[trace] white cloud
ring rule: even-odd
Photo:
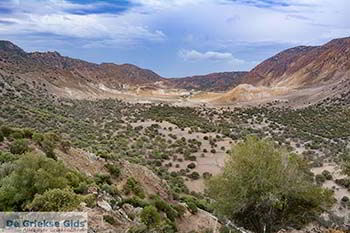
[[[145,41],[152,41],[157,42],[166,40],[168,31],[177,30],[177,35],[185,37],[188,33],[195,35],[193,43],[207,45],[211,42],[210,50],[220,49],[216,41],[251,42],[271,42],[297,44],[317,43],[329,39],[333,35],[345,36],[349,31],[350,23],[346,9],[350,8],[350,0],[283,0],[284,4],[265,4],[267,7],[255,7],[263,1],[257,0],[249,1],[215,0],[174,0],[170,1],[158,0],[130,0],[137,7],[131,8],[121,14],[114,14],[110,13],[81,15],[70,13],[75,10],[86,10],[97,9],[102,5],[107,6],[112,3],[107,1],[84,4],[73,3],[67,0],[12,0],[12,7],[16,10],[9,15],[1,14],[0,18],[17,24],[1,25],[0,35],[24,35],[30,33],[52,33],[58,35],[95,40],[90,42],[98,45],[98,41],[105,41],[129,44]],[[314,35],[321,35],[322,39],[317,39]]]
[[[117,46],[134,45],[141,41],[160,42],[165,40],[166,36],[161,30],[155,29],[151,29],[143,20],[143,15],[133,12],[128,12],[121,14],[104,13],[98,14],[79,14],[69,13],[73,10],[92,10],[97,8],[104,4],[105,8],[110,3],[77,4],[64,0],[52,0],[48,1],[36,0],[28,0],[24,1],[17,1],[15,11],[7,15],[0,15],[1,19],[6,19],[14,24],[2,25],[0,29],[0,35],[7,36],[23,36],[31,34],[42,34],[47,36],[51,34],[66,37],[70,37],[87,41],[85,45],[80,45],[88,47],[93,44],[102,46],[106,44],[109,46]],[[109,43],[99,43],[107,41]],[[29,12],[27,9],[31,9]]]
[[[228,63],[231,66],[236,66],[244,63],[246,62],[242,60],[234,57],[231,53],[227,52],[219,52],[213,51],[201,52],[194,50],[185,50],[183,49],[178,52],[178,56],[182,58],[185,61],[207,61],[224,62]]]
[[[132,2],[140,4],[148,8],[159,10],[169,9],[173,8],[177,8],[192,5],[197,5],[203,3],[215,2],[215,0],[173,0],[169,1],[161,0],[131,0]]]
[[[199,52],[195,50],[180,50],[179,52],[179,56],[185,60],[191,61],[202,60],[215,60],[213,61],[222,60],[231,60],[233,57],[231,53],[223,53],[212,51],[208,51],[204,53]]]
[[[193,69],[185,72],[215,71],[228,70],[234,65],[239,69],[248,70],[257,63],[283,49],[297,45],[318,45],[336,37],[350,36],[350,21],[348,17],[350,6],[350,0],[274,0],[270,1],[260,0],[130,0],[133,7],[121,12],[99,12],[99,14],[75,14],[71,12],[92,12],[96,9],[108,9],[108,5],[119,1],[97,1],[87,4],[79,4],[66,0],[0,0],[0,7],[14,9],[10,13],[0,12],[0,20],[7,23],[0,23],[0,37],[4,39],[12,39],[20,45],[26,44],[27,48],[36,49],[38,44],[45,48],[63,49],[67,46],[59,46],[60,43],[71,43],[71,48],[78,50],[82,48],[111,47],[118,49],[109,51],[112,59],[118,56],[118,60],[137,61],[142,65],[149,64],[153,67],[172,70],[174,65],[178,65],[176,70],[186,69],[183,65],[183,60],[193,61],[187,69]],[[178,51],[182,48],[192,48],[189,50]],[[93,54],[89,57],[103,56]],[[179,55],[183,59],[176,59]],[[125,49],[130,50],[125,53]]]

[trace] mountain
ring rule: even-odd
[[[303,106],[323,101],[329,99],[347,103],[350,101],[344,99],[349,97],[348,84],[350,81],[350,37],[333,40],[321,46],[300,46],[283,51],[261,63],[241,78],[241,83],[226,93],[219,96],[215,96],[214,102],[221,104],[229,104],[233,102],[246,102],[254,103],[273,102],[276,100],[295,106]]]
[[[25,54],[25,52],[19,47],[15,45],[9,41],[0,41],[0,52],[2,56],[7,53],[10,54],[18,53],[19,54]]]
[[[350,75],[350,37],[333,40],[321,46],[300,46],[283,51],[259,64],[249,72],[227,72],[181,78],[164,78],[150,70],[140,68],[134,65],[128,64],[119,65],[111,63],[96,64],[63,56],[56,52],[38,52],[28,53],[9,41],[0,41],[0,81],[4,87],[24,85],[23,91],[40,91],[59,96],[74,98],[125,98],[140,101],[148,101],[153,100],[174,102],[188,99],[201,102],[209,102],[214,99],[216,103],[229,103],[243,101],[264,100],[271,101],[282,96],[292,95],[292,99],[298,99],[297,104],[303,104],[320,101],[326,98],[339,98],[343,96],[348,96],[346,86],[342,82],[348,83]],[[192,96],[191,90],[220,93],[205,93]],[[287,101],[291,100],[288,96]]]
[[[180,99],[191,94],[188,90],[205,91],[212,91],[219,92],[226,91],[236,86],[241,82],[245,72],[228,72],[174,79],[167,79],[162,77],[151,70],[143,69],[131,64],[124,64],[120,65],[111,63],[107,63],[97,64],[64,56],[57,52],[34,52],[28,53],[19,47],[9,41],[0,41],[0,82],[8,84],[2,86],[17,88],[22,85],[21,90],[27,92],[39,92],[51,94],[58,96],[73,98],[123,98],[134,99],[157,98],[168,99],[173,96],[176,99]]]
[[[200,75],[188,77],[180,78],[176,78],[170,79],[171,83],[174,88],[190,90],[193,89],[197,90],[206,91],[220,92],[229,90],[242,82],[242,79],[247,72],[222,72],[220,73],[214,73],[206,75]]]
[[[46,90],[53,92],[57,94],[66,96],[65,90],[69,93],[79,91],[86,94],[98,95],[101,91],[103,92],[104,87],[112,89],[122,89],[130,86],[132,87],[150,84],[165,80],[157,74],[149,70],[140,68],[134,65],[126,64],[120,65],[109,63],[96,64],[77,59],[66,57],[61,55],[57,52],[38,52],[28,53],[12,43],[8,41],[0,41],[0,75],[10,76],[15,79],[28,83],[36,90],[35,84],[45,84]]]
[[[301,46],[285,50],[270,58],[264,61],[248,73],[244,78],[245,82],[257,86],[277,86],[296,87],[300,88],[324,85],[336,81],[342,78],[348,78],[350,73],[350,37],[347,38],[335,39],[321,46]]]

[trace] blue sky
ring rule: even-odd
[[[350,21],[348,16],[350,7],[350,0],[108,0],[0,0],[0,39],[12,41],[27,51],[58,51],[63,55],[95,62],[131,63],[154,71],[165,77],[178,77],[197,74],[204,74],[213,72],[250,70],[258,63],[284,49],[299,45],[319,45],[334,38],[350,36]]]

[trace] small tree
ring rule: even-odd
[[[36,194],[34,200],[28,205],[27,206],[28,209],[32,211],[71,211],[75,209],[76,209],[80,202],[80,200],[79,195],[76,194],[72,191],[68,189],[52,189],[47,191],[42,194]]]
[[[226,163],[222,174],[214,177],[207,181],[208,192],[211,197],[216,200],[214,205],[217,212],[227,217],[242,226],[259,233],[278,231],[281,227],[290,226],[300,226],[307,223],[322,212],[324,207],[329,207],[333,201],[331,191],[323,189],[314,184],[305,164],[297,155],[290,154],[282,149],[277,147],[273,142],[265,140],[259,140],[254,137],[248,137],[244,142],[236,145],[233,149],[230,158]]]
[[[149,205],[144,208],[141,213],[141,221],[149,228],[153,228],[159,225],[161,218],[157,210],[154,206]]]
[[[15,161],[15,168],[11,174],[0,180],[0,209],[8,211],[22,211],[25,206],[30,203],[36,194],[42,194],[50,189],[65,189],[69,184],[69,180],[64,176],[70,171],[64,167],[63,162],[58,162],[41,155],[29,153],[21,156],[19,160]]]
[[[13,142],[10,146],[10,152],[13,154],[22,154],[28,151],[29,149],[28,144],[29,144],[28,140],[24,139],[17,139],[17,140]]]

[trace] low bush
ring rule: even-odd
[[[10,135],[13,131],[13,129],[5,125],[1,126],[0,130],[2,133],[4,137],[9,137]]]
[[[132,206],[136,208],[136,207],[140,207],[144,208],[146,206],[150,204],[146,201],[136,196],[133,197],[129,198],[123,200],[119,205],[120,206],[125,203],[131,204]]]
[[[324,170],[322,173],[322,174],[325,178],[327,180],[332,180],[332,176],[330,172],[328,170]]]
[[[195,203],[189,201],[189,202],[186,203],[189,209],[189,210],[192,214],[196,214],[198,211],[198,209]]]
[[[126,194],[130,194],[131,192],[135,194],[137,196],[143,199],[144,197],[145,199],[145,194],[142,187],[133,177],[129,177],[126,184],[124,186],[124,190]]]
[[[10,152],[13,154],[17,154],[19,155],[24,153],[28,151],[29,151],[29,141],[25,139],[16,139],[10,146]]]
[[[148,228],[152,228],[156,227],[160,224],[161,220],[161,217],[157,210],[154,206],[148,205],[150,206],[146,206],[142,211],[140,217],[141,218],[141,222],[145,224]]]
[[[326,179],[322,174],[318,174],[315,176],[315,180],[318,185],[322,185],[326,180]]]
[[[115,225],[117,223],[113,216],[109,215],[103,215],[103,220],[111,225]]]
[[[18,159],[18,156],[10,153],[8,152],[6,152],[0,151],[0,164],[5,163],[12,162]]]
[[[79,195],[76,194],[72,191],[68,189],[60,190],[62,189],[52,189],[47,191],[42,194],[36,194],[33,201],[28,205],[27,204],[27,209],[31,210],[32,211],[71,211],[77,208],[77,207],[80,203],[80,200]]]
[[[121,172],[120,171],[119,167],[116,166],[118,165],[112,164],[105,164],[105,166],[110,174],[114,177],[119,177]]]
[[[188,177],[194,180],[198,180],[200,177],[199,173],[195,171],[193,172],[192,173],[188,175]]]
[[[63,190],[67,188],[72,188],[70,180],[65,175],[71,171],[64,166],[63,162],[58,162],[41,155],[30,153],[22,155],[19,159],[14,162],[15,165],[13,171],[7,176],[0,180],[0,209],[8,211],[10,210],[17,211],[22,211],[24,207],[31,203],[36,195],[41,195],[51,189],[56,189]],[[48,199],[54,194],[58,196],[62,194],[55,192],[53,193],[49,193],[38,199],[36,203],[43,203],[41,201]],[[83,183],[83,180],[78,181]]]
[[[96,184],[101,185],[105,183],[110,184],[112,184],[110,175],[109,174],[97,173],[94,178]]]
[[[116,186],[107,184],[106,183],[102,185],[101,189],[106,192],[110,194],[111,195],[117,195],[118,193],[118,188],[117,190]]]
[[[163,212],[168,216],[166,217],[172,221],[175,221],[175,218],[179,216],[178,212],[174,209],[173,210],[172,206],[165,201],[163,200],[159,197],[155,197],[153,201],[153,204],[157,209],[158,210]]]
[[[190,169],[194,169],[196,166],[196,164],[195,163],[191,163],[186,166]]]

